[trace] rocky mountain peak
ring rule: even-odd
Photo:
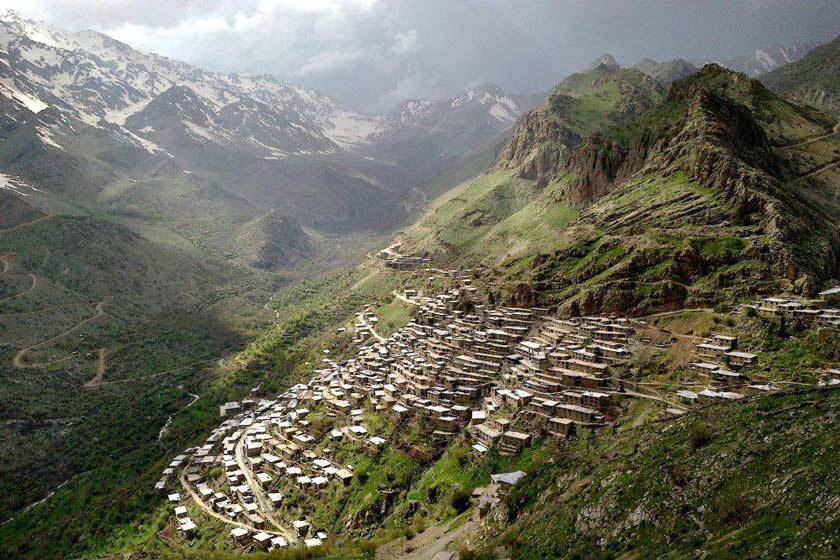
[[[608,70],[617,70],[621,68],[617,61],[612,55],[606,53],[593,60],[585,70],[586,73],[601,68]]]

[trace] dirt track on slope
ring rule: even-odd
[[[73,327],[51,338],[21,350],[13,357],[13,366],[20,369],[39,369],[51,364],[66,360],[67,358],[50,362],[26,364],[22,361],[28,352],[34,349],[50,344],[59,340],[78,330],[87,324],[107,314],[103,308],[105,302],[99,302],[96,306],[97,314],[82,321]]]
[[[0,236],[4,233],[10,232],[36,224],[54,217],[52,214],[48,214],[33,220],[19,224],[10,228],[0,229]]]
[[[83,385],[83,388],[92,388],[97,386],[102,383],[102,381],[105,371],[105,355],[106,349],[102,348],[97,350],[97,366],[95,376]]]
[[[32,281],[31,287],[23,292],[18,293],[1,300],[0,299],[0,304],[7,302],[12,300],[26,295],[32,292],[37,286],[37,278],[33,273],[28,273]],[[6,271],[4,268],[4,273]]]

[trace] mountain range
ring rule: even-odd
[[[432,557],[458,537],[460,558],[826,557],[836,549],[836,413],[832,389],[815,381],[837,366],[840,344],[835,325],[761,315],[750,302],[773,295],[807,303],[840,279],[840,181],[837,40],[806,53],[807,45],[766,49],[721,64],[643,59],[627,68],[605,53],[543,95],[513,95],[488,82],[445,101],[408,100],[383,115],[363,115],[327,95],[273,77],[218,73],[140,51],[95,31],[72,33],[7,12],[0,16],[0,403],[0,556],[15,558],[229,558],[227,550],[254,551],[236,539],[227,518],[187,493],[215,494],[247,481],[245,461],[281,487],[264,510],[282,521],[241,516],[235,522],[278,527],[305,518],[330,536],[314,550],[290,550],[288,558],[353,550],[349,557],[391,558],[387,542],[402,542],[407,559]],[[505,327],[524,334],[533,311],[576,327],[555,354],[533,356],[592,369],[635,328],[631,356],[614,367],[619,385],[563,392],[559,398],[611,398],[608,424],[577,423],[569,440],[526,433],[527,447],[489,449],[457,423],[525,429],[514,423],[549,417],[512,389],[522,375],[497,361],[519,361],[528,347],[504,345]],[[274,454],[243,459],[242,438],[256,415],[291,394],[290,406],[267,422],[290,429],[270,444],[301,467],[346,466],[351,482],[331,481],[326,490],[296,488],[303,481],[267,476]],[[742,396],[697,367],[699,344],[727,332],[760,362]],[[725,392],[726,402],[674,408],[675,389],[701,390],[700,382]],[[407,378],[423,393],[411,402],[423,420],[407,423],[391,414]],[[411,350],[408,366],[393,357],[428,332],[441,339],[430,363]],[[595,316],[612,339],[592,348],[579,345]],[[454,342],[486,319],[496,326],[475,331],[480,362]],[[416,319],[421,299],[435,294],[430,314],[445,317],[439,329]],[[509,481],[512,474],[520,481],[501,499],[485,499],[479,490]],[[481,380],[483,393],[474,401],[457,377]],[[310,391],[312,379],[337,370],[324,390]],[[461,401],[487,406],[491,414],[473,416]],[[209,456],[211,468],[185,463],[186,456]],[[243,416],[226,416],[231,401],[247,409]],[[199,526],[184,530],[182,504]],[[242,508],[259,506],[239,485]],[[305,451],[308,432],[325,439]],[[357,394],[357,378],[371,395]],[[274,426],[257,426],[260,439]]]
[[[238,234],[237,230],[263,214],[266,207],[327,235],[363,231],[383,231],[405,218],[417,193],[412,189],[506,129],[535,101],[528,97],[512,96],[489,83],[446,101],[408,101],[385,115],[369,116],[353,111],[330,97],[268,76],[235,75],[212,72],[160,56],[143,53],[95,31],[69,33],[46,24],[29,21],[9,10],[0,19],[0,95],[8,119],[0,161],[7,173],[40,189],[35,204],[70,211],[107,213],[146,234],[149,228],[218,256],[224,252],[224,239]],[[189,220],[179,209],[189,204]],[[314,243],[300,239],[294,243],[314,247]]]

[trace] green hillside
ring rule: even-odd
[[[761,77],[761,81],[772,90],[789,96],[801,103],[807,104],[834,115],[840,115],[840,46],[840,37],[833,41],[817,47],[811,51],[801,60],[783,66]]]
[[[830,135],[833,119],[783,100],[747,77],[710,65],[697,75],[675,83],[665,101],[624,124],[604,128],[571,151],[566,162],[536,183],[516,176],[527,175],[528,162],[505,172],[512,162],[502,157],[498,170],[438,198],[428,213],[405,237],[410,246],[433,253],[441,259],[485,265],[497,276],[501,295],[519,303],[579,305],[582,310],[608,309],[640,312],[677,306],[703,305],[744,296],[747,291],[769,291],[786,287],[811,295],[822,282],[840,276],[836,268],[838,208],[831,197],[838,139]],[[530,129],[526,118],[519,129]]]
[[[530,112],[518,123],[510,141],[499,157],[499,167],[513,169],[522,177],[537,179],[549,177],[556,173],[567,163],[569,155],[587,136],[608,126],[629,121],[656,105],[664,96],[664,90],[655,80],[636,70],[601,64],[588,71],[571,75],[558,84],[545,103]]]
[[[506,512],[480,544],[481,558],[684,558],[700,556],[712,558],[827,558],[836,556],[840,530],[833,503],[840,490],[840,481],[833,467],[840,458],[840,441],[828,418],[834,418],[840,411],[836,390],[827,390],[754,398],[744,403],[713,406],[676,422],[657,423],[588,439],[581,439],[553,461],[533,469],[526,482],[505,499]]]
[[[259,309],[269,297],[270,281],[250,271],[211,261],[201,261],[181,251],[155,244],[112,222],[84,217],[42,215],[17,197],[3,201],[16,225],[0,229],[0,261],[0,370],[4,428],[0,450],[3,456],[0,514],[4,520],[70,479],[96,469],[108,470],[141,447],[154,443],[168,416],[186,405],[203,380],[205,368],[227,349],[237,348],[268,322],[268,314]],[[154,461],[153,454],[142,457],[142,461]],[[70,506],[67,515],[79,514]]]

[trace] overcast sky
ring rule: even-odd
[[[543,91],[605,51],[611,53],[623,64],[632,64],[643,56],[661,60],[677,57],[727,58],[765,45],[803,40],[829,40],[840,28],[840,0],[109,0],[0,0],[0,8],[10,7],[28,17],[46,21],[70,30],[97,29],[142,50],[155,52],[215,70],[272,74],[279,78],[295,81],[332,95],[361,110],[377,113],[409,98],[444,98],[489,80],[516,94]]]

